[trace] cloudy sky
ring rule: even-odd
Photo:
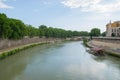
[[[105,26],[111,19],[111,21],[115,21],[120,20],[120,0],[0,0],[0,13],[4,13],[7,14],[8,17],[10,17],[22,20],[24,23],[33,25],[33,26],[37,27],[40,25],[44,24],[48,26],[54,27],[61,28],[69,30],[75,30],[82,31],[80,30],[88,31],[92,28],[96,27],[102,29],[100,30],[105,31]]]

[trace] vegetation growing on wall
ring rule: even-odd
[[[15,54],[20,51],[33,47],[39,45],[46,44],[50,42],[44,42],[42,43],[38,43],[32,44],[25,46],[24,46],[21,48],[17,48],[10,51],[5,52],[1,54],[0,55],[0,60],[12,55]]]
[[[83,38],[83,42],[84,46],[91,48],[90,47],[88,44],[89,40],[87,38]]]

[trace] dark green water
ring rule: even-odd
[[[0,80],[120,80],[120,58],[116,58],[108,56],[102,57],[96,57],[86,52],[86,48],[82,45],[82,42],[68,42],[66,43],[48,44],[40,46],[37,46],[33,48],[28,49],[17,54],[9,57],[5,59],[0,61]]]

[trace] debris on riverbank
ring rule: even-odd
[[[118,44],[111,43],[107,42],[103,42],[94,40],[90,41],[86,44],[89,45],[91,47],[96,47],[103,48],[104,49],[104,53],[108,54],[113,56],[120,57],[120,51],[118,50],[120,47],[120,45]]]
[[[87,51],[92,54],[96,56],[104,56],[104,49],[96,47],[92,47],[94,48],[91,48],[88,50]]]

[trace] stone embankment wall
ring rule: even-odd
[[[48,42],[61,41],[61,39],[53,38],[43,38],[36,37],[32,38],[26,38],[19,40],[12,40],[4,39],[0,39],[0,50],[9,48],[19,46],[33,43],[44,42]]]
[[[104,42],[114,43],[119,44],[120,44],[120,38],[116,37],[94,37],[93,40]]]

